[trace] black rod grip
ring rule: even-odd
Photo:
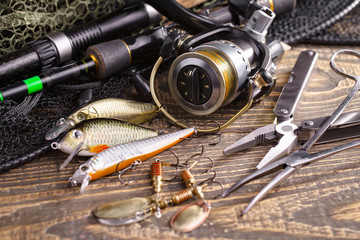
[[[164,27],[158,27],[158,28],[151,30],[139,35],[133,37],[129,37],[124,39],[130,50],[132,59],[132,64],[138,64],[136,63],[152,60],[156,57],[157,58],[160,50],[164,41],[168,34],[168,30]]]

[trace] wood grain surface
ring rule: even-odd
[[[0,239],[202,239],[360,239],[360,147],[356,147],[313,163],[300,169],[258,203],[245,215],[241,217],[241,212],[258,192],[275,175],[270,175],[251,182],[231,194],[226,198],[212,199],[222,191],[218,185],[211,185],[204,190],[206,198],[211,202],[212,208],[208,219],[202,226],[190,233],[182,233],[172,230],[169,225],[170,218],[186,204],[162,210],[163,218],[150,217],[141,222],[125,226],[111,227],[98,224],[92,214],[93,209],[100,204],[133,197],[149,196],[153,193],[150,176],[150,165],[156,158],[149,159],[135,169],[127,172],[123,176],[124,180],[134,180],[131,185],[121,185],[116,175],[105,177],[90,183],[84,194],[79,194],[79,187],[71,187],[67,180],[74,172],[80,161],[87,159],[78,157],[62,171],[57,170],[67,155],[55,150],[44,156],[30,163],[0,175]],[[275,88],[268,97],[256,104],[230,127],[221,132],[221,142],[214,146],[208,144],[217,141],[216,136],[204,136],[184,141],[172,148],[183,162],[200,150],[196,147],[201,144],[205,147],[204,157],[210,157],[214,162],[218,180],[227,188],[236,181],[254,171],[258,162],[276,142],[274,141],[228,156],[222,155],[222,149],[256,128],[272,123],[275,116],[272,111],[283,86],[286,82],[299,53],[307,49],[312,49],[319,53],[319,57],[309,82],[301,98],[295,114],[296,124],[305,119],[330,115],[348,92],[354,82],[334,73],[329,66],[329,60],[332,53],[347,46],[298,45],[288,52],[279,63],[276,70],[278,78]],[[234,114],[244,103],[238,100],[213,114],[203,117],[195,117],[176,107],[172,98],[167,93],[167,85],[160,80],[157,87],[161,95],[161,100],[175,116],[194,126],[216,126],[215,120],[222,123]],[[354,74],[360,74],[360,60],[352,57],[342,57],[337,63],[348,72]],[[192,171],[198,182],[207,178],[212,174],[201,174],[212,165],[204,158]],[[183,182],[178,180],[164,184],[162,195],[167,196],[184,188]],[[168,127],[162,119],[158,119],[146,126],[167,132],[179,130],[175,126]],[[176,163],[172,153],[165,152],[156,156],[163,161]],[[356,97],[345,111],[359,111],[360,98]],[[333,147],[343,142],[314,146],[311,151],[318,151]],[[165,178],[171,178],[175,172],[172,168],[165,168]],[[157,76],[163,80],[166,76],[166,71]],[[360,47],[350,47],[359,51]]]

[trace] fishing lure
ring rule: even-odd
[[[150,120],[156,116],[158,112],[158,108],[154,104],[148,103],[139,102],[131,100],[115,98],[109,98],[105,99],[102,99],[89,104],[82,107],[73,113],[65,119],[63,118],[58,121],[53,128],[52,128],[46,133],[45,138],[48,140],[53,140],[61,134],[73,128],[82,121],[97,118],[104,118],[115,119],[125,121],[134,124],[140,124]]]
[[[145,139],[118,145],[107,149],[90,158],[89,160],[80,166],[73,176],[69,178],[69,182],[74,186],[81,183],[80,192],[83,192],[88,185],[90,181],[95,180],[101,177],[111,174],[127,167],[136,160],[140,160],[143,161],[152,157],[178,143],[184,139],[196,133],[195,127],[186,129],[171,133]]]
[[[70,130],[59,142],[53,142],[50,146],[54,149],[58,149],[70,155],[65,161],[59,169],[63,169],[71,160],[75,155],[84,156],[92,156],[110,147],[120,144],[128,142],[156,136],[159,134],[156,131],[138,126],[122,121],[110,119],[93,119],[81,123],[74,129]]]

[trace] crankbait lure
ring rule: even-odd
[[[159,134],[156,131],[138,126],[122,121],[110,119],[93,119],[81,123],[74,129],[70,130],[59,142],[54,142],[51,144],[51,148],[60,150],[70,155],[59,169],[63,169],[71,160],[75,155],[84,156],[92,156],[110,147],[124,143],[156,136]]]
[[[89,183],[91,181],[118,171],[127,167],[136,160],[144,161],[178,143],[184,139],[196,133],[195,127],[186,129],[171,133],[145,139],[118,145],[107,149],[90,158],[87,162],[79,166],[79,168],[69,180],[69,182],[74,186],[81,182],[81,187],[80,192],[83,192]]]
[[[115,119],[125,121],[134,124],[140,124],[150,120],[156,116],[158,112],[158,108],[154,104],[141,102],[130,100],[115,98],[108,98],[99,100],[82,107],[73,113],[65,119],[63,118],[58,121],[55,126],[46,133],[45,137],[48,141],[56,138],[62,133],[67,131],[73,128],[82,121],[97,118],[104,118]]]

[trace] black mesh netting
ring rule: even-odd
[[[59,118],[64,117],[78,107],[76,103],[78,96],[86,89],[92,88],[94,95],[93,100],[109,97],[121,97],[129,83],[128,77],[120,75],[101,82],[97,82],[89,77],[85,77],[66,86],[60,86],[56,88],[47,89],[40,93],[28,97],[21,103],[10,101],[0,102],[0,112],[1,116],[0,123],[0,172],[16,167],[33,159],[50,147],[44,138],[45,134]],[[18,1],[14,0],[1,0],[0,5],[0,57],[24,46],[27,42],[41,37],[49,33],[61,30],[66,30],[101,17],[124,6],[123,0],[35,0]],[[295,11],[276,18],[269,31],[268,37],[272,39],[280,39],[290,43],[295,43],[300,41],[359,44],[359,14],[360,10],[359,6],[351,14],[347,13],[358,4],[360,0],[299,0]],[[341,22],[333,23],[348,14]]]
[[[79,95],[82,91],[80,85],[76,83],[75,90],[71,90],[70,84],[68,87],[62,87],[46,90],[33,96],[27,97],[23,103],[18,104],[13,101],[5,101],[0,104],[0,113],[2,117],[0,120],[0,146],[1,152],[0,159],[0,172],[8,170],[33,159],[38,154],[43,153],[45,149],[49,148],[49,145],[44,138],[45,134],[53,125],[59,119],[65,116],[77,108],[76,101]],[[120,97],[124,92],[129,83],[128,77],[113,77],[98,84],[92,89],[94,96],[94,100],[110,97]]]
[[[297,43],[301,41],[321,43],[323,44],[346,43],[359,44],[360,26],[359,9],[359,7],[355,8],[359,4],[360,0],[298,0],[295,10],[280,16],[276,17],[269,30],[267,36],[270,40],[277,39],[281,40],[289,44]],[[344,18],[343,18],[346,14],[350,14]],[[342,21],[338,22],[341,18]]]
[[[124,7],[124,0],[57,0],[28,0],[24,1],[10,0],[0,0],[0,56],[4,55],[24,46],[26,42],[36,39],[53,32],[66,30],[78,25],[98,19],[111,12]]]
[[[313,43],[330,44],[341,44],[360,45],[360,3],[351,12],[342,18],[342,19],[331,26],[317,33],[307,37],[301,41],[303,42]]]
[[[129,83],[129,78],[125,76],[113,77],[101,82],[97,82],[88,76],[73,81],[70,85],[46,89],[42,92],[26,98],[23,102],[19,103],[9,100],[0,103],[0,139],[0,172],[8,170],[31,160],[49,148],[49,144],[44,138],[45,134],[58,119],[73,111],[78,107],[76,103],[79,96],[84,89],[92,89],[93,95],[93,100],[109,97],[121,97]],[[7,0],[0,3],[0,56],[10,53],[15,49],[21,48],[28,42],[52,32],[69,29],[81,24],[94,20],[123,7],[123,0],[109,0],[105,1],[93,0],[31,0],[23,1]]]

